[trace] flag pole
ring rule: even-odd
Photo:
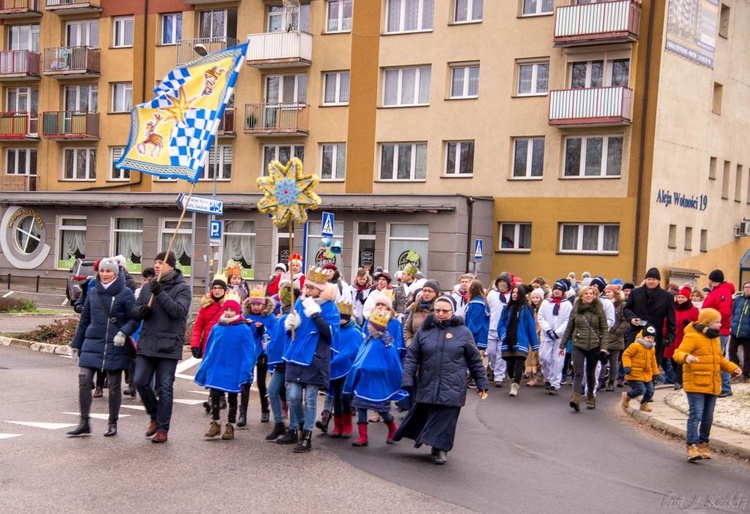
[[[291,282],[290,293],[291,309],[295,311],[294,283],[293,273],[291,269],[291,257],[293,253],[293,240],[294,222],[290,217],[288,224],[289,238],[289,255],[288,264]],[[296,329],[292,328],[291,333],[291,340],[294,341],[295,337],[295,330]],[[304,272],[304,268],[302,271]]]

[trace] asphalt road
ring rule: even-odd
[[[471,396],[461,415],[456,446],[446,466],[435,466],[429,459],[429,448],[414,449],[409,440],[386,446],[384,424],[370,424],[371,444],[365,448],[353,448],[350,441],[332,439],[315,434],[312,454],[294,455],[289,448],[263,441],[271,426],[260,423],[257,391],[252,395],[249,426],[236,432],[235,441],[203,440],[209,419],[200,404],[207,396],[188,378],[197,368],[185,368],[176,383],[175,410],[168,445],[153,445],[142,435],[148,422],[138,400],[125,399],[118,437],[105,439],[106,419],[93,419],[93,436],[79,439],[67,438],[64,433],[77,423],[77,369],[70,359],[0,346],[0,509],[6,512],[127,512],[159,509],[166,512],[204,512],[212,510],[327,512],[373,511],[426,512],[655,512],[663,509],[708,512],[747,512],[750,466],[734,458],[718,455],[713,460],[691,465],[684,460],[684,443],[640,429],[618,414],[615,395],[603,393],[596,411],[569,412],[565,396],[548,397],[543,390],[524,388],[517,399],[507,397],[508,388],[491,390],[487,401]],[[106,398],[95,400],[93,413],[106,417],[107,407]]]

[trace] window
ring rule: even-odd
[[[708,231],[704,229],[701,229],[700,236],[700,251],[703,252],[707,252],[708,240]]]
[[[34,52],[39,52],[39,24],[32,24],[28,25],[12,25],[8,26],[8,50],[26,50]]]
[[[86,46],[94,48],[99,47],[99,20],[79,20],[66,23],[66,31],[65,46]]]
[[[132,82],[125,82],[121,83],[112,83],[112,105],[111,109],[113,113],[129,113],[132,108]]]
[[[357,228],[355,239],[354,251],[353,253],[356,257],[355,269],[362,268],[368,270],[373,269],[375,260],[376,238],[376,232],[377,226],[376,222],[360,222],[355,223]]]
[[[455,0],[454,23],[473,22],[481,21],[483,14],[483,0]]]
[[[450,96],[452,99],[465,98],[477,98],[479,85],[479,65],[470,65],[468,66],[451,66],[451,91]]]
[[[601,136],[597,137],[570,137],[565,139],[565,162],[564,177],[617,177],[621,175],[623,138],[619,136]]]
[[[231,180],[232,164],[232,145],[213,145],[209,152],[209,160],[207,166],[204,167],[203,173],[199,180],[204,181],[212,181],[215,177],[217,181],[227,181]]]
[[[686,227],[685,229],[685,233],[684,250],[688,251],[692,251],[692,247],[693,231],[692,227]]]
[[[628,87],[629,81],[629,75],[630,59],[613,59],[611,60],[596,60],[575,62],[571,64],[570,72],[571,80],[571,89],[593,88],[600,87]]]
[[[380,180],[424,180],[426,177],[426,167],[427,143],[383,143],[381,147]]]
[[[504,223],[500,223],[499,236],[500,244],[499,251],[529,251],[531,248],[531,223]]]
[[[392,223],[388,225],[388,236],[387,245],[388,265],[387,269],[392,273],[398,270],[402,270],[408,264],[412,263],[425,273],[429,268],[427,263],[430,236],[429,225],[407,224],[398,224]]]
[[[734,201],[738,203],[741,202],[742,192],[743,186],[742,188],[743,180],[743,167],[741,164],[737,164],[736,168],[735,183],[735,190]]]
[[[88,180],[92,181],[96,179],[96,148],[65,148],[63,158],[63,180]]]
[[[349,101],[350,75],[350,71],[341,71],[337,72],[330,72],[324,73],[324,92],[323,105],[347,105]]]
[[[117,48],[120,47],[133,47],[133,40],[134,20],[132,16],[128,16],[126,17],[113,17],[113,47]]]
[[[730,7],[722,3],[721,6],[720,16],[719,23],[719,30],[718,32],[720,36],[726,39],[728,38],[729,25],[730,15]]]
[[[7,148],[5,155],[5,174],[12,175],[37,176],[37,150],[34,148]]]
[[[521,96],[542,95],[546,95],[548,91],[549,65],[548,61],[543,63],[527,63],[518,65],[518,82],[517,95]]]
[[[677,247],[676,239],[677,235],[677,226],[674,224],[670,224],[668,228],[668,249],[676,249]]]
[[[310,7],[309,3],[302,3],[299,7],[299,11],[294,10],[285,13],[283,5],[272,5],[268,6],[267,27],[267,32],[297,31],[304,32],[309,32],[310,11]]]
[[[445,176],[472,176],[473,172],[474,148],[474,141],[460,141],[458,142],[446,142],[446,149]]]
[[[730,176],[731,170],[731,162],[725,160],[724,163],[722,179],[722,186],[721,199],[729,199]]]
[[[551,14],[554,8],[554,0],[522,0],[522,16],[529,16]]]
[[[265,77],[265,103],[270,104],[306,104],[307,78],[306,74],[297,74],[295,75],[270,75]]]
[[[338,269],[342,269],[342,256],[329,253],[328,247],[321,247],[320,240],[321,242],[322,221],[308,221],[307,238],[305,262],[309,267],[315,266],[320,267],[330,263],[336,265]],[[333,239],[343,241],[344,237],[344,225],[343,221],[339,220],[334,222],[333,231],[334,234]]]
[[[243,278],[248,279],[254,279],[255,237],[255,225],[253,221],[243,220],[224,220],[224,242],[221,262],[227,262],[230,258],[241,264]]]
[[[161,27],[162,31],[161,42],[162,45],[176,45],[182,38],[182,13],[171,13],[162,15],[162,22]]]
[[[430,83],[431,70],[429,66],[422,67],[398,68],[385,69],[384,73],[383,106],[429,105]]]
[[[176,255],[176,268],[181,270],[184,276],[190,276],[192,271],[191,268],[192,261],[191,257],[192,253],[192,221],[185,218],[179,226],[179,230],[176,231],[178,223],[178,219],[162,219],[160,226],[160,242],[159,251],[165,251],[169,246],[170,241],[174,235],[171,251]]]
[[[605,253],[614,254],[619,251],[619,225],[613,224],[560,224],[560,230],[561,234],[560,247],[560,253]]]
[[[115,163],[117,163],[122,157],[126,147],[111,147],[111,153],[110,180],[117,181],[130,181],[130,170],[126,169],[120,169],[115,167]]]
[[[714,83],[713,87],[712,104],[712,112],[719,115],[721,114],[723,95],[723,85],[718,83]]]
[[[74,264],[77,258],[85,259],[86,253],[86,217],[60,217],[58,220],[58,242],[57,249],[58,269],[70,269]]]
[[[30,214],[26,214],[18,217],[16,221],[16,226],[12,237],[14,244],[16,250],[25,255],[31,255],[35,253],[37,249],[43,244],[46,238],[42,230],[44,226],[38,221],[36,217]]]
[[[13,111],[26,113],[28,117],[27,134],[34,135],[38,134],[38,104],[39,90],[35,87],[8,87],[6,90],[6,111]]]
[[[352,4],[353,0],[328,0],[326,7],[326,32],[330,33],[339,32],[347,32],[351,31],[352,21]]]
[[[544,138],[516,138],[514,142],[513,167],[513,173],[512,177],[517,179],[524,178],[541,178],[543,175],[544,156],[545,142]]]
[[[707,177],[711,180],[716,180],[717,178],[717,158],[712,156],[711,158],[710,156],[709,171],[709,177]]]
[[[64,87],[64,105],[66,111],[89,112],[96,112],[98,108],[98,87],[95,85],[69,85]]]
[[[126,269],[132,273],[140,273],[142,264],[143,234],[143,219],[139,218],[115,218],[114,223],[114,232],[113,243],[114,241],[113,255],[121,255],[125,257],[126,261]]]
[[[236,39],[237,33],[237,8],[209,10],[199,12],[199,38],[215,38],[219,40],[224,40],[228,38]]]
[[[321,180],[344,180],[345,176],[346,148],[346,143],[330,143],[321,145],[321,170],[320,174]]]
[[[298,158],[304,163],[304,145],[268,145],[263,147],[263,167],[261,175],[263,176],[267,176],[268,165],[275,160],[285,165],[294,157]]]
[[[386,29],[386,33],[410,32],[431,30],[433,28],[434,6],[434,0],[387,0]]]

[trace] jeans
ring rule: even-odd
[[[273,372],[267,389],[271,409],[275,423],[283,423],[283,415],[280,391],[285,387],[285,370],[277,368]],[[294,427],[294,424],[290,423],[290,426]],[[292,417],[290,421],[295,421]]]
[[[673,366],[673,362],[672,359],[662,357],[661,362],[661,366],[664,371],[664,383],[669,384],[675,384],[675,370]]]
[[[655,387],[653,381],[645,382],[641,381],[629,380],[629,384],[631,389],[627,394],[628,397],[632,399],[642,395],[641,404],[647,403],[653,396]]]
[[[296,420],[299,423],[303,423],[303,430],[311,431],[313,430],[317,412],[317,405],[318,387],[315,385],[296,382],[290,382],[286,384],[287,388],[287,397],[291,416],[293,415],[292,421]],[[303,389],[305,392],[305,405],[303,409],[302,401]]]
[[[104,373],[96,369],[81,367],[79,370],[79,400],[81,420],[88,420],[93,399],[91,389],[95,374],[103,377]],[[122,398],[121,387],[121,379],[122,375],[120,370],[107,371],[108,390],[109,424],[114,424],[118,422]]]
[[[687,422],[687,437],[686,441],[687,445],[705,443],[709,443],[709,436],[712,424],[714,408],[716,403],[716,396],[702,393],[686,393],[689,405],[689,416]]]
[[[147,413],[151,419],[157,421],[157,430],[168,432],[170,424],[173,406],[173,385],[175,378],[176,367],[178,361],[174,359],[168,359],[138,355],[134,381]],[[151,377],[155,372],[156,386],[159,392],[158,400],[150,384]]]
[[[731,375],[727,372],[722,370],[720,371],[721,381],[721,393],[731,393]],[[721,347],[722,355],[726,356],[726,350],[729,336],[719,336]]]

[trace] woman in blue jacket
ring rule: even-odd
[[[745,281],[742,286],[743,288],[742,294],[738,296],[733,300],[733,304],[731,326],[731,337],[729,345],[729,360],[742,367],[742,375],[745,381],[750,380],[750,281]],[[741,345],[744,349],[744,362],[740,364],[738,356],[738,349]]]
[[[532,308],[527,304],[525,287],[519,285],[512,289],[510,301],[504,310],[498,322],[497,332],[501,345],[502,358],[506,361],[509,375],[513,381],[509,395],[514,397],[518,394],[520,382],[524,372],[526,359],[530,350],[537,351],[539,346],[536,330],[535,317]]]
[[[116,435],[122,395],[121,390],[122,371],[130,369],[130,358],[126,340],[137,328],[137,322],[128,322],[130,310],[135,301],[133,291],[125,285],[125,279],[117,262],[113,259],[102,259],[99,264],[97,277],[87,296],[76,333],[71,344],[74,358],[78,357],[79,373],[80,424],[67,434],[74,437],[89,435],[91,431],[89,417],[92,401],[91,387],[94,375],[97,370],[106,371],[108,375],[109,403],[108,431],[103,436],[108,437]]]

